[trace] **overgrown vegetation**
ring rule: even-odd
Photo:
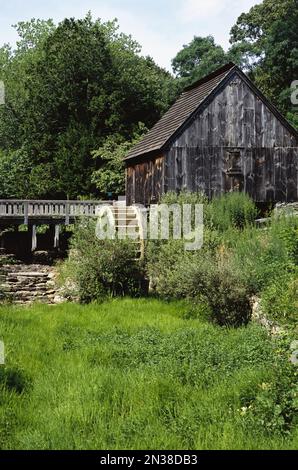
[[[263,230],[255,227],[254,220],[257,214],[255,205],[246,194],[232,193],[209,202],[202,194],[183,192],[179,194],[169,192],[163,196],[162,202],[169,204],[204,204],[204,241],[202,249],[193,251],[185,251],[185,239],[156,240],[147,242],[144,261],[137,260],[136,245],[133,240],[97,240],[95,232],[95,221],[82,220],[75,228],[72,239],[69,259],[62,265],[60,281],[64,286],[66,296],[84,302],[101,301],[108,296],[140,295],[143,276],[150,278],[152,292],[159,297],[168,300],[189,299],[197,310],[203,309],[209,318],[220,325],[238,326],[249,321],[251,313],[251,297],[256,295],[262,298],[262,308],[269,317],[283,323],[297,323],[298,223],[297,217],[289,216],[277,218],[273,216]],[[169,224],[173,226],[173,218]]]
[[[33,306],[27,310],[3,304],[0,309],[0,339],[5,341],[6,363],[0,366],[0,449],[297,449],[297,366],[289,361],[291,340],[296,339],[298,310],[298,219],[290,216],[271,219],[263,229],[257,229],[253,223],[258,214],[255,204],[243,193],[233,193],[208,201],[201,193],[166,193],[161,202],[169,204],[204,204],[204,244],[201,250],[186,253],[183,240],[151,241],[147,243],[144,264],[136,260],[136,244],[128,240],[98,240],[95,236],[95,222],[82,220],[75,228],[68,260],[61,265],[60,279],[66,296],[88,305],[65,304],[58,307]],[[0,108],[0,192],[2,198],[76,198],[116,196],[124,191],[123,158],[129,149],[166,110],[182,88],[230,60],[242,65],[265,94],[297,125],[289,97],[291,81],[297,77],[297,6],[294,0],[265,0],[240,17],[231,31],[231,48],[226,53],[211,37],[196,37],[173,58],[175,77],[155,64],[151,58],[140,56],[140,47],[130,36],[119,33],[117,23],[93,20],[90,13],[82,20],[66,19],[57,26],[51,21],[34,20],[17,24],[19,39],[15,51],[7,44],[0,49],[0,79],[5,81],[6,101]],[[272,338],[264,328],[251,324],[251,297],[260,296],[262,313],[284,328],[285,334]],[[156,299],[126,299],[139,296],[144,272],[150,279]]]
[[[189,320],[189,305],[183,302],[166,303],[157,300],[126,299],[85,306],[66,304],[59,306],[35,306],[27,309],[9,306],[0,308],[0,339],[6,342],[6,364],[0,368],[0,449],[257,449],[297,449],[297,384],[295,377],[296,366],[289,362],[290,351],[289,339],[273,341],[261,327],[253,325],[236,329],[219,328],[201,318]]]
[[[171,192],[164,197],[163,202],[182,204],[188,202],[196,203],[204,202],[205,225],[204,230],[204,244],[201,250],[187,253],[184,248],[184,240],[176,240],[149,242],[147,249],[147,271],[155,286],[156,294],[167,299],[189,298],[196,304],[204,303],[212,319],[220,324],[237,325],[248,322],[251,311],[250,300],[253,295],[263,296],[263,308],[267,314],[276,320],[297,322],[297,265],[298,221],[296,217],[272,217],[265,230],[257,229],[253,223],[257,214],[256,207],[246,194],[229,194],[208,203],[201,195],[182,193],[178,196]]]
[[[136,295],[140,293],[141,268],[136,260],[136,245],[130,240],[121,240],[117,239],[113,240],[98,240],[95,234],[96,226],[96,222],[90,220],[83,220],[76,225],[73,236],[71,240],[70,253],[68,260],[61,267],[60,283],[64,285],[65,295],[71,298],[78,298],[82,303],[86,303],[94,301],[101,301],[108,297],[122,296],[127,295]]]

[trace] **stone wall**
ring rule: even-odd
[[[59,295],[59,290],[55,281],[57,274],[55,267],[38,264],[23,264],[19,262],[11,257],[1,257],[0,264],[0,290],[6,299],[19,304],[27,304],[36,301],[51,304],[58,303],[62,300]]]

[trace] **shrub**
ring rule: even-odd
[[[227,257],[224,260],[211,251],[205,250],[194,252],[185,252],[181,241],[172,240],[160,247],[159,255],[154,257],[154,263],[148,262],[148,269],[150,277],[154,279],[156,293],[164,299],[179,299],[183,298],[192,299],[207,306],[205,311],[209,310],[211,319],[222,325],[238,325],[247,322],[251,311],[249,297],[249,293],[238,272],[235,272]]]
[[[271,232],[270,230],[272,240],[277,240],[281,242],[288,259],[288,266],[298,266],[298,217],[291,215],[293,216],[283,216],[275,218],[272,218],[271,227]]]
[[[251,309],[249,299],[252,295],[264,291],[264,302],[268,298],[268,311],[274,316],[273,308],[277,308],[276,315],[292,318],[297,307],[296,292],[296,284],[290,284],[288,289],[282,293],[283,288],[278,285],[279,279],[292,277],[297,270],[298,246],[298,219],[293,217],[281,218],[273,218],[263,231],[253,225],[257,213],[254,203],[244,194],[237,193],[229,194],[207,203],[202,195],[183,192],[178,195],[174,193],[167,193],[161,202],[170,203],[198,203],[205,202],[204,248],[196,252],[185,252],[183,240],[156,241],[148,243],[146,252],[148,273],[155,286],[156,293],[166,299],[178,299],[183,298],[194,299],[208,306],[212,318],[220,324],[237,325],[248,321]]]
[[[69,258],[62,268],[62,273],[61,277],[64,281],[64,283],[72,286],[72,290],[77,290],[76,294],[83,303],[104,299],[108,296],[122,296],[128,294],[137,294],[139,289],[139,283],[140,267],[136,258],[135,246],[133,242],[129,240],[98,240],[95,236],[95,222],[91,221],[85,221],[78,224],[75,228],[74,234],[71,240],[71,250]]]
[[[188,204],[202,204],[207,205],[208,203],[208,198],[202,193],[198,192],[182,191],[179,193],[177,193],[173,191],[169,191],[163,195],[161,199],[161,203],[166,204],[181,204],[179,205]]]
[[[227,260],[225,263],[215,264],[211,265],[211,269],[207,271],[204,285],[203,286],[203,295],[207,300],[212,312],[212,319],[221,325],[226,325],[237,326],[245,324],[249,321],[251,313],[250,296],[246,285],[241,281],[241,277],[235,271]]]
[[[247,194],[239,192],[233,192],[214,198],[207,207],[207,212],[206,216],[208,221],[212,226],[221,231],[227,230],[231,227],[241,228],[253,224],[257,216],[258,211],[254,203]]]

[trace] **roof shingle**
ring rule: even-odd
[[[132,148],[125,159],[126,160],[154,151],[160,150],[174,134],[197,109],[200,105],[228,74],[235,65],[230,63],[200,80],[193,85],[185,89],[176,102],[171,107],[145,136],[141,141]]]

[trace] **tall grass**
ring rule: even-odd
[[[298,441],[298,435],[292,426],[267,428],[252,416],[252,420],[245,419],[243,408],[256,399],[264,383],[274,384],[276,380],[276,358],[275,345],[261,328],[252,325],[237,329],[218,328],[201,319],[189,320],[189,304],[182,302],[170,303],[147,299],[123,299],[85,306],[67,304],[55,307],[39,305],[29,308],[5,306],[0,309],[0,339],[4,340],[6,348],[6,365],[0,367],[0,448],[5,449],[275,449],[296,448]]]

